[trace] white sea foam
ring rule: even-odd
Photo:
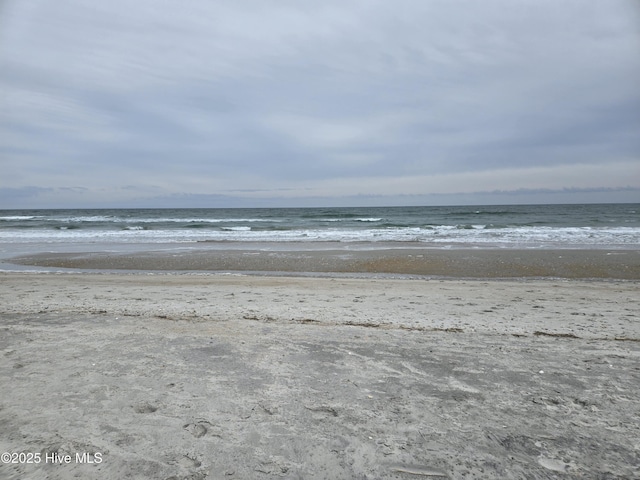
[[[252,230],[251,227],[245,226],[235,226],[233,227],[223,227],[222,230],[225,231],[232,231],[247,232]]]
[[[92,216],[73,216],[54,218],[56,220],[61,222],[74,223],[97,222],[110,222],[115,221],[116,218],[112,216],[107,216],[96,215]]]
[[[223,223],[253,223],[257,222],[274,223],[278,223],[282,220],[274,219],[248,218],[172,218],[169,217],[165,218],[116,218],[117,221],[125,222],[146,223],[181,223],[185,224],[196,223],[212,224]]]
[[[633,212],[638,211],[637,206],[578,205],[574,206],[433,207],[290,209],[151,209],[131,210],[0,211],[0,243],[71,243],[75,242],[136,244],[215,241],[236,242],[331,242],[354,243],[414,242],[441,248],[460,246],[535,248],[555,247],[568,248],[602,248],[610,246],[640,249],[640,222]]]
[[[635,248],[640,245],[640,229],[628,227],[604,228],[578,227],[555,228],[547,227],[521,227],[493,229],[478,225],[469,228],[458,228],[454,226],[431,226],[427,228],[409,227],[392,227],[381,229],[320,229],[270,230],[254,231],[250,226],[231,226],[217,230],[197,229],[164,229],[150,230],[134,226],[119,230],[79,229],[31,230],[0,230],[0,242],[70,242],[81,241],[104,242],[141,242],[152,243],[214,241],[259,242],[307,242],[311,241],[326,242],[418,242],[435,246],[452,244],[469,245],[499,245],[517,247],[525,246],[556,247],[587,246],[625,246]]]
[[[38,218],[42,218],[42,217],[27,215],[29,216],[21,215],[9,215],[7,216],[0,216],[0,221],[17,221],[30,220]]]

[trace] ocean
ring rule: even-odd
[[[189,244],[201,242],[221,242],[240,245],[250,242],[260,242],[264,247],[284,248],[291,242],[313,244],[322,248],[322,244],[339,244],[347,248],[378,248],[384,246],[418,244],[423,247],[446,248],[519,248],[640,249],[640,204],[583,204],[579,205],[516,205],[482,206],[300,208],[210,209],[78,209],[56,210],[0,210],[0,251],[6,254],[18,247],[21,253],[32,250],[30,246],[91,245],[97,249],[108,246],[145,244]]]

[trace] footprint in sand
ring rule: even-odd
[[[142,402],[137,404],[133,406],[134,411],[141,414],[152,413],[158,410],[158,407],[152,404],[146,402]]]
[[[200,422],[186,424],[183,428],[189,432],[193,436],[196,438],[200,438],[210,433],[214,436],[220,437],[220,435],[216,433],[209,432],[209,430],[212,425],[210,422],[204,421],[198,421]]]

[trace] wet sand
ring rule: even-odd
[[[88,252],[42,253],[14,258],[11,262],[24,265],[80,269],[166,271],[325,273],[392,274],[466,278],[524,278],[539,277],[640,279],[640,250],[601,250],[543,249],[539,250],[493,249],[380,248],[365,250],[343,248],[331,249],[312,247],[303,249],[292,244],[285,250],[273,250],[257,248],[229,249],[217,245],[213,247],[169,248],[139,252]]]
[[[158,273],[152,274],[69,274],[1,273],[0,284],[0,451],[41,453],[40,464],[0,464],[0,479],[94,479],[373,478],[515,478],[639,478],[640,472],[640,300],[638,282],[566,280],[361,279]],[[71,463],[55,464],[65,455],[70,455]]]

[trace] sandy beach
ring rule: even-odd
[[[273,1],[105,2],[0,0],[0,480],[640,480],[640,1],[465,1],[349,2]]]
[[[329,479],[420,478],[637,478],[640,474],[640,300],[636,281],[407,279],[312,278],[197,274],[45,274],[12,272],[0,274],[0,451],[19,454],[0,465],[0,477],[10,479],[143,479],[324,478]]]

